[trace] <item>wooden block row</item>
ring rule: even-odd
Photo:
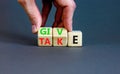
[[[41,27],[38,32],[38,46],[82,46],[82,32],[81,31],[77,31],[67,32],[67,30],[63,28],[57,28],[45,27]]]

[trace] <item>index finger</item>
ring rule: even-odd
[[[71,30],[72,32],[72,28],[73,16],[76,6],[75,2],[72,0],[65,0],[69,2],[66,2],[66,4],[63,8],[63,10],[62,19],[64,27],[70,32]]]

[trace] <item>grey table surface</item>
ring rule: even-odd
[[[1,24],[0,31],[0,74],[120,74],[120,13],[120,5],[120,1],[118,0],[87,0],[75,0],[77,5],[77,6],[74,17],[73,29],[76,30],[81,30],[83,33],[83,47],[37,47],[37,36],[31,33],[31,26],[27,16],[16,0],[10,1],[12,0],[1,0],[0,3],[0,20]],[[55,8],[53,7],[48,19],[47,24],[47,26],[51,26],[52,22],[54,21],[54,17],[53,15],[55,12]],[[36,0],[38,5],[40,9],[41,7],[40,1]]]

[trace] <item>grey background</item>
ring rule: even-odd
[[[16,0],[0,0],[0,53],[0,74],[120,74],[120,43],[120,0],[75,0],[77,5],[77,6],[73,20],[74,20],[73,26],[75,31],[76,30],[81,30],[83,33],[83,42],[84,46],[82,48],[78,47],[37,47],[37,39],[36,41],[37,36],[32,34],[31,31],[31,25],[29,21],[27,16],[20,5],[18,4]],[[53,7],[48,19],[47,24],[47,26],[51,26],[52,22],[53,24],[54,18],[55,8]],[[41,7],[40,0],[37,0],[37,3],[41,11]]]

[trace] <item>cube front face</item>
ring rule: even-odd
[[[67,30],[63,28],[53,28],[53,46],[67,46]]]
[[[82,32],[80,31],[75,31],[71,32],[68,32],[68,46],[82,46]]]
[[[38,46],[52,46],[52,28],[48,27],[41,27],[38,31]]]

